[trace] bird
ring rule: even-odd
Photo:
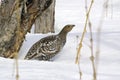
[[[24,59],[27,60],[39,60],[48,61],[60,52],[63,48],[66,42],[66,38],[69,31],[70,32],[72,30],[75,25],[71,24],[67,24],[69,25],[65,25],[63,28],[58,34],[54,35],[50,35],[41,39],[34,44],[32,46],[29,50],[27,54]]]

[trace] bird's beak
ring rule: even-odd
[[[75,27],[75,25],[70,25],[73,27]]]

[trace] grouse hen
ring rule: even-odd
[[[66,37],[68,32],[72,30],[72,28],[76,25],[66,25],[61,31],[59,34],[55,35],[48,36],[41,39],[32,46],[25,57],[25,59],[30,60],[30,59],[39,60],[49,60],[53,57],[62,49],[66,42]]]

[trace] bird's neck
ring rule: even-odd
[[[69,32],[61,31],[59,34],[59,35],[62,39],[66,39],[67,33]]]

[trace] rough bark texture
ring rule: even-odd
[[[48,9],[47,9],[38,17],[37,18],[35,21],[35,31],[33,32],[38,33],[46,33],[50,32],[54,33],[54,18],[55,14],[54,16],[55,12],[55,0],[53,0],[53,2]]]
[[[19,50],[25,37],[26,33],[30,31],[32,25],[37,17],[38,16],[42,14],[43,12],[44,11],[49,7],[53,0],[4,0],[1,5],[0,8],[0,56],[3,57],[10,58],[14,58],[16,54]]]

